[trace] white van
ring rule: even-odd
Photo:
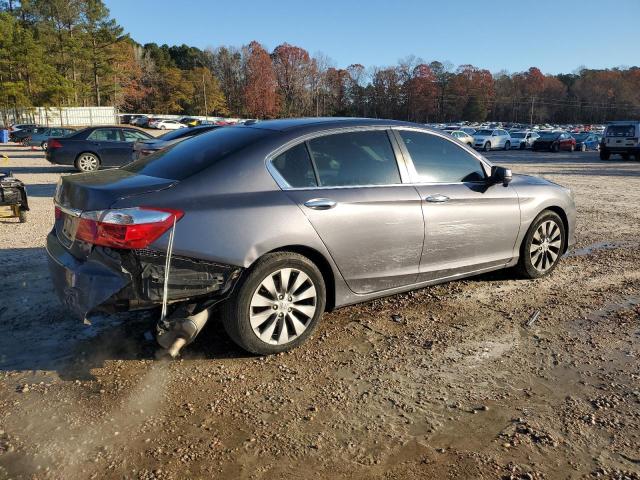
[[[640,121],[617,121],[609,123],[606,127],[600,146],[600,160],[609,160],[612,154],[620,154],[624,160],[628,160],[632,154],[636,160],[640,160]]]

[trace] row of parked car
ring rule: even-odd
[[[178,119],[155,118],[148,115],[138,114],[125,114],[120,116],[120,122],[123,124],[127,124],[143,128],[157,129],[162,130],[174,130],[189,127],[204,125],[226,125],[229,123],[217,121],[215,122],[186,116]]]
[[[556,151],[564,150],[569,151],[580,150],[578,151],[599,150],[602,136],[592,132],[586,132],[570,133],[565,131],[555,130],[550,131],[514,130],[509,131],[503,128],[487,129],[476,129],[472,127],[446,127],[442,130],[461,141],[474,148],[486,151],[498,149],[524,149]]]

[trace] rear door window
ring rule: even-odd
[[[451,183],[484,181],[486,176],[480,161],[460,146],[444,138],[429,133],[405,130],[400,130],[399,133],[408,151],[421,182],[436,183]]]
[[[138,140],[147,140],[148,138],[147,136],[139,132],[138,132],[131,130],[123,130],[124,141],[127,142],[134,142]]]
[[[308,153],[306,145],[303,143],[294,147],[279,155],[272,160],[272,164],[277,171],[290,187],[296,188],[313,187],[317,186],[316,179],[311,160]]]
[[[313,139],[308,142],[310,152],[317,171],[320,186],[354,186],[400,184],[401,180],[397,162],[387,132],[383,130],[373,130],[327,135]]]
[[[93,131],[87,138],[88,140],[104,142],[114,142],[121,141],[120,131],[118,129],[106,128],[100,128]]]

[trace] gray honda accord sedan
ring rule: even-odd
[[[367,119],[308,118],[265,121],[220,129],[194,137],[122,168],[62,177],[55,194],[55,225],[46,242],[54,288],[65,305],[88,323],[94,313],[154,309],[157,313],[157,340],[171,357],[195,338],[210,317],[219,317],[231,338],[243,348],[257,354],[270,354],[295,348],[311,335],[325,310],[499,269],[512,268],[515,274],[531,279],[550,274],[575,237],[575,206],[571,190],[544,179],[525,175],[515,175],[449,136],[413,123]]]

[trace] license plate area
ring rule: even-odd
[[[62,234],[65,239],[71,242],[75,240],[79,222],[79,218],[66,214],[64,216],[62,228]]]

